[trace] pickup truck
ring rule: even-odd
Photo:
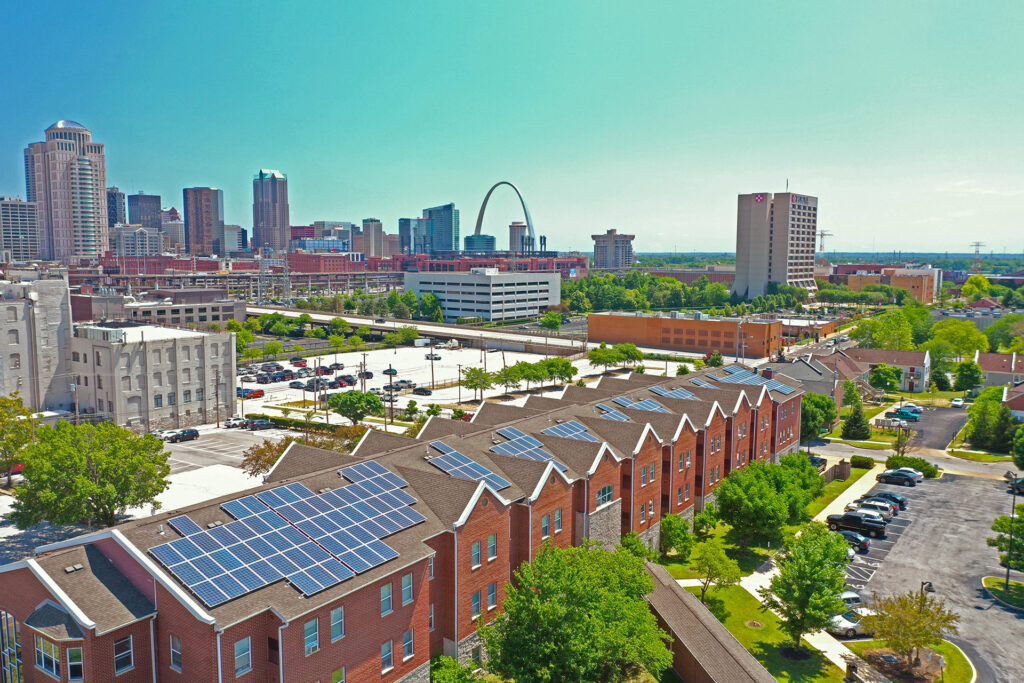
[[[879,538],[884,537],[886,533],[886,523],[882,521],[877,521],[857,512],[844,512],[846,513],[828,515],[827,520],[828,527],[833,531],[844,530],[855,531],[864,535]]]

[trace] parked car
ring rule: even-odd
[[[335,372],[330,368],[326,366],[318,366],[314,372],[316,376],[320,376],[331,375]]]
[[[381,399],[384,403],[393,403],[397,401],[397,397],[394,395],[389,393],[382,396]]]
[[[441,356],[439,354],[435,353],[429,353],[425,355],[425,359],[428,360],[432,360],[436,361],[441,360]]]
[[[353,386],[356,384],[356,380],[350,376],[339,377],[338,380],[339,384],[344,387]]]
[[[897,472],[902,472],[911,476],[915,478],[915,481],[919,483],[923,481],[924,477],[923,473],[915,469],[908,467],[895,468]]]
[[[854,504],[859,505],[863,505],[867,503],[876,504],[883,507],[893,515],[897,515],[899,511],[899,507],[897,503],[886,498],[872,494],[868,494],[857,499]]]
[[[855,531],[871,537],[880,538],[886,535],[886,524],[880,517],[857,511],[848,511],[841,514],[832,514],[827,517],[827,524],[831,530],[836,531],[843,529]]]
[[[304,378],[313,376],[313,369],[306,367],[302,368],[295,373],[298,378]]]
[[[241,377],[240,381],[243,382],[254,382],[256,378],[255,375],[245,375]]]
[[[895,493],[887,491],[880,491],[876,492],[872,492],[870,496],[875,498],[888,500],[888,501],[892,502],[898,506],[900,510],[906,510],[908,502],[907,498]]]
[[[841,593],[840,597],[847,606],[851,608],[862,605],[863,601],[860,595],[854,591],[845,591]]]
[[[162,441],[168,441],[170,436],[176,433],[176,430],[163,429],[159,429],[151,432],[150,433],[155,436]]]
[[[875,612],[865,607],[855,607],[840,615],[834,616],[828,630],[832,633],[850,638],[860,635],[869,635],[862,625],[864,617],[869,615],[873,615]]]
[[[395,376],[399,373],[398,372],[397,370],[393,368],[388,368],[382,371],[384,375]]]
[[[813,465],[817,468],[819,472],[823,471],[827,465],[827,460],[824,458],[810,454],[808,454],[808,457],[812,465]]]
[[[890,418],[896,418],[908,421],[909,422],[915,422],[919,421],[920,417],[916,412],[900,409],[899,410],[889,411],[885,413],[885,417]]]
[[[1008,490],[1013,493],[1024,494],[1024,477],[1013,479],[1007,481]]]
[[[360,379],[372,379],[374,375],[372,371],[365,370],[367,371],[362,371],[357,374]]]
[[[247,422],[245,418],[235,417],[227,419],[224,423],[224,428],[239,428],[244,426]]]
[[[259,384],[267,384],[271,383],[271,379],[270,375],[265,374],[261,374],[257,376],[256,381]]]
[[[964,405],[964,400],[958,397],[951,400],[951,407],[956,408],[962,408]]]
[[[369,392],[379,396],[383,396],[385,392],[384,391],[384,390],[378,387],[373,387],[368,390]]]
[[[289,388],[296,389],[305,389],[305,383],[300,380],[296,380],[289,383]]]
[[[911,487],[916,486],[916,480],[913,476],[906,473],[895,470],[887,470],[875,476],[877,481],[883,483],[888,483]]]
[[[413,389],[418,385],[416,383],[406,379],[395,381],[394,385],[398,390]]]
[[[374,323],[384,323],[386,322],[384,318],[378,318],[374,320]]]
[[[845,529],[837,531],[837,533],[841,534],[851,547],[858,552],[867,553],[870,548],[870,540],[861,534],[851,530]]]
[[[866,513],[872,513],[877,515],[886,522],[891,521],[893,514],[891,506],[880,502],[864,501],[860,502],[855,502],[851,503],[846,506],[846,511],[853,511]]]
[[[432,391],[425,387],[415,387],[412,392],[415,395],[424,396],[428,396],[432,395]]]
[[[923,414],[923,409],[915,404],[909,403],[905,403],[900,409],[913,412],[919,415]]]
[[[336,379],[335,379],[328,382],[326,386],[330,389],[337,389],[342,387],[341,383]]]
[[[274,428],[274,424],[270,421],[265,419],[254,419],[256,420],[251,420],[247,428],[252,431],[270,429]]]
[[[304,362],[304,359],[301,357],[293,357],[288,360],[293,364],[294,364],[298,362]]]
[[[167,440],[173,443],[194,440],[199,437],[198,431],[194,429],[182,429],[177,431]]]
[[[353,384],[356,382],[356,377],[350,374],[342,375],[337,378],[342,381],[349,382]]]
[[[342,363],[332,363],[329,367],[336,372],[344,369],[345,365]]]

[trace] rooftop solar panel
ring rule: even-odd
[[[485,481],[493,488],[498,491],[510,487],[511,483],[482,465],[473,461],[461,453],[441,442],[436,441],[429,444],[443,454],[428,460],[432,465],[453,476],[478,481]]]
[[[617,397],[611,400],[621,406],[627,408],[652,412],[669,413],[670,411],[658,402],[652,399],[647,399],[640,401],[634,401],[626,397]]]
[[[573,420],[568,422],[562,423],[546,429],[542,430],[542,433],[560,437],[592,442],[598,442],[599,440],[588,432],[586,427],[577,421]]]
[[[596,406],[603,411],[602,417],[609,420],[623,422],[629,422],[630,418],[620,411],[604,403],[600,403]]]
[[[188,517],[184,515],[168,519],[168,524],[177,531],[184,536],[196,533],[201,532],[202,528]]]
[[[705,388],[715,388],[714,385],[701,378],[698,377],[690,379],[690,382],[695,385]]]
[[[489,449],[494,452],[523,459],[546,462],[554,462],[556,467],[561,471],[566,471],[567,467],[561,463],[556,461],[553,455],[544,449],[540,441],[516,428],[509,427],[497,429],[498,434],[510,440],[496,445]]]
[[[651,387],[651,392],[664,397],[689,400],[696,400],[697,398],[693,393],[681,387],[676,389],[670,390],[660,387]]]

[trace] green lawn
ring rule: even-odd
[[[859,441],[850,441],[839,438],[831,438],[832,441],[849,445],[859,448],[874,450],[882,450],[887,451],[892,450],[892,444],[885,442]]]
[[[970,683],[973,673],[971,665],[965,655],[954,644],[944,640],[940,645],[933,647],[945,660],[944,683]],[[867,649],[887,647],[884,640],[858,640],[856,641],[846,641],[845,645],[855,653],[862,656]]]
[[[865,417],[869,420],[877,415],[887,408],[887,405],[881,405],[877,406],[864,406],[863,410]],[[844,419],[849,416],[851,410],[851,406],[844,406],[841,410],[840,417]]]
[[[964,398],[964,391],[950,391],[941,391],[916,393],[908,392],[900,392],[890,393],[889,396],[892,400],[899,401],[901,396],[906,402],[922,404],[929,404],[936,401],[942,405],[948,405],[949,400],[953,398]]]
[[[778,541],[770,543],[744,543],[733,532],[728,524],[720,523],[710,536],[722,539],[727,555],[738,562],[742,575],[750,574],[763,564],[780,545]],[[808,514],[811,519],[869,470],[861,468],[852,468],[850,478],[846,480],[835,480],[827,484],[822,494],[808,504]],[[659,560],[675,579],[699,578],[698,574],[691,569],[687,563],[676,560],[670,555]],[[783,541],[791,537],[802,524],[794,524],[785,526],[783,533]]]
[[[954,449],[947,451],[949,454],[959,458],[977,462],[1012,462],[1012,456],[1004,455],[999,455],[987,452],[974,452]]]
[[[843,672],[820,653],[814,650],[804,641],[804,646],[812,652],[808,659],[796,661],[783,658],[780,649],[791,644],[790,638],[780,629],[780,621],[771,611],[762,611],[760,602],[742,587],[734,586],[710,592],[708,596],[708,608],[740,642],[778,681],[800,683],[840,683],[843,679]],[[747,622],[758,622],[761,627],[751,627]],[[693,593],[699,597],[699,589],[687,588]]]
[[[1016,607],[1024,609],[1024,583],[1015,581],[1010,581],[1008,592],[1004,590],[1005,579],[994,577],[984,577],[983,582],[986,589],[1002,601]]]

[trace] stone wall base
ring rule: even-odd
[[[430,683],[430,662],[428,661],[415,669],[414,671],[399,679],[397,683]]]

